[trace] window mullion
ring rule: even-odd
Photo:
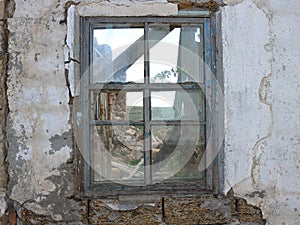
[[[145,131],[144,140],[144,153],[145,183],[147,184],[151,184],[152,177],[151,164],[151,141],[150,128],[151,130],[150,123],[150,97],[149,80],[150,82],[149,73],[150,69],[149,68],[149,25],[147,21],[145,24],[144,33],[145,31],[144,38],[144,80],[145,84],[144,95],[143,101],[144,101],[143,107],[144,115],[144,133]]]
[[[212,47],[211,38],[210,19],[206,18],[204,20],[204,41],[205,51],[204,60],[206,65],[205,70],[205,87],[206,105],[207,103],[210,107],[206,106],[206,149],[205,153],[206,167],[206,185],[207,189],[212,190],[213,186],[213,179],[212,181],[213,173],[212,169],[213,155],[213,131],[209,132],[207,131],[213,128],[212,127],[212,126],[214,118],[211,116],[214,113],[209,111],[214,108],[212,108],[212,90],[213,81],[212,76],[213,76],[211,68],[212,68]]]

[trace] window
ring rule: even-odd
[[[82,18],[81,71],[81,109],[83,117],[82,124],[82,151],[85,162],[83,175],[85,190],[90,191],[101,189],[101,193],[121,193],[129,190],[145,192],[166,191],[170,190],[189,191],[212,190],[217,176],[213,134],[216,127],[214,120],[214,91],[213,87],[215,58],[214,37],[214,28],[210,17],[183,17],[166,17],[116,18],[112,17],[100,18]]]

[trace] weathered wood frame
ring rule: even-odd
[[[207,109],[206,123],[211,127],[207,133],[207,138],[212,138],[212,144],[209,146],[211,154],[206,154],[207,160],[213,160],[214,162],[206,171],[206,178],[205,182],[197,180],[178,180],[166,181],[159,184],[140,186],[126,186],[113,183],[104,183],[100,185],[96,185],[91,182],[91,169],[88,162],[84,163],[82,175],[83,185],[86,195],[108,197],[123,194],[133,194],[138,192],[142,194],[167,194],[171,189],[173,193],[185,194],[210,193],[221,193],[222,181],[222,160],[220,156],[222,151],[215,160],[209,158],[214,156],[213,151],[219,151],[216,137],[219,124],[223,122],[220,118],[220,112],[216,113],[214,109],[216,104],[216,80],[220,81],[220,77],[218,69],[216,49],[218,32],[217,31],[218,20],[215,16],[205,13],[202,15],[190,16],[156,17],[82,17],[80,22],[81,32],[81,74],[89,69],[92,50],[92,32],[95,27],[99,27],[100,24],[111,23],[121,24],[126,23],[144,24],[145,34],[145,54],[144,58],[145,62],[145,81],[143,84],[123,83],[90,84],[88,76],[81,80],[81,102],[83,119],[82,121],[83,149],[82,153],[85,159],[90,159],[89,142],[90,142],[89,127],[92,125],[108,125],[113,123],[110,121],[94,121],[89,119],[89,90],[96,91],[100,89],[115,90],[135,90],[144,91],[144,108],[149,108],[149,101],[150,90],[174,90],[178,89],[178,84],[151,84],[149,80],[148,61],[149,61],[148,30],[149,23],[183,23],[204,24],[205,62],[211,70],[205,72],[205,83],[199,85],[202,90],[205,90],[206,98],[211,107]],[[161,121],[150,121],[150,111],[144,110],[144,121],[129,121],[129,124],[145,126],[145,131],[150,130],[151,125],[158,125]],[[145,154],[144,159],[146,164],[150,164],[151,155],[150,146],[150,138],[145,138]],[[192,84],[180,84],[181,88],[186,90],[199,89],[199,86]],[[151,184],[151,171],[145,171],[146,177],[146,184]],[[179,121],[169,121],[170,124],[177,124],[182,123]],[[194,124],[194,121],[185,121],[186,125],[190,124]],[[122,126],[122,121],[118,123]],[[198,124],[203,126],[203,123]],[[216,76],[216,78],[211,77]]]

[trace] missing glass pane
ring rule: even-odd
[[[104,120],[125,121],[143,121],[143,92],[131,92],[123,90],[106,90],[99,93],[95,92],[92,95],[91,113],[95,120],[99,120],[106,121]]]
[[[94,172],[94,181],[97,182],[108,180],[126,180],[130,181],[135,180],[141,180],[142,183],[144,179],[144,163],[143,159],[144,133],[143,127],[139,126],[94,126],[92,130],[92,139],[93,155],[92,160]]]
[[[202,122],[205,121],[205,96],[201,90],[178,90],[174,91],[151,91],[151,120],[190,120],[198,122]]]

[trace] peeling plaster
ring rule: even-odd
[[[299,13],[295,12],[299,5],[299,1],[293,0],[286,2],[278,0],[224,0],[225,7],[221,7],[224,57],[226,133],[225,152],[225,193],[233,186],[236,196],[244,197],[248,202],[261,208],[268,224],[284,223],[289,224],[299,224],[299,162],[299,150],[300,139],[297,128],[300,106],[298,90],[300,86],[299,81],[299,49],[296,38],[300,36],[298,25]],[[9,108],[9,119],[7,123],[9,172],[10,178],[7,196],[23,207],[31,210],[34,216],[38,213],[48,215],[43,219],[54,221],[80,219],[78,203],[71,199],[74,183],[70,126],[71,100],[75,93],[75,77],[79,65],[78,40],[74,40],[77,30],[73,30],[76,25],[77,10],[83,16],[130,16],[134,11],[136,16],[155,15],[178,15],[178,5],[162,1],[104,1],[86,0],[79,3],[42,0],[37,5],[35,0],[16,0],[16,10],[13,18],[8,19],[8,27],[10,31],[7,89]],[[108,202],[107,206],[116,209],[137,209],[140,204],[121,204]],[[218,202],[207,202],[203,206],[214,210]],[[0,209],[5,208],[4,196],[0,196]],[[188,6],[198,3],[213,1],[189,1]],[[117,214],[113,211],[110,219],[115,221]]]
[[[253,184],[254,189],[256,189],[260,186],[258,186],[258,182],[256,178],[259,174],[259,167],[261,163],[261,159],[260,156],[264,150],[264,148],[267,144],[267,140],[272,134],[273,122],[274,118],[273,113],[272,104],[269,99],[271,94],[270,91],[270,84],[271,74],[267,75],[269,76],[264,77],[261,81],[259,89],[259,100],[263,103],[269,106],[270,112],[271,121],[270,122],[269,129],[266,135],[259,139],[255,144],[253,148],[253,155],[251,173],[251,177]]]
[[[25,0],[27,1],[19,0],[14,0],[16,5],[14,14],[14,18],[24,18],[45,19],[49,19],[53,21],[59,21],[62,19],[63,15],[64,7],[63,2],[58,1],[40,0],[38,5],[35,0]]]
[[[272,133],[273,124],[274,118],[272,104],[271,100],[272,96],[271,89],[271,80],[273,72],[272,70],[273,66],[272,64],[274,60],[274,40],[272,28],[272,20],[274,12],[271,11],[271,7],[268,4],[266,0],[251,0],[256,6],[259,10],[262,10],[266,17],[268,21],[268,27],[269,41],[264,47],[266,51],[271,53],[271,57],[269,61],[270,67],[270,73],[262,79],[258,90],[259,94],[259,100],[263,103],[269,107],[271,120],[270,122],[269,129],[265,136],[259,139],[255,144],[253,148],[253,157],[251,173],[251,177],[253,184],[254,189],[257,189],[259,185],[257,179],[255,178],[259,173],[259,167],[261,163],[261,158],[260,156],[262,153],[265,145],[267,145],[267,139],[271,137]]]
[[[7,171],[8,165],[6,160],[8,151],[7,144],[6,124],[7,122],[7,98],[6,89],[7,91],[6,82],[7,76],[6,76],[8,60],[7,50],[8,46],[8,34],[7,27],[5,22],[7,17],[10,12],[14,12],[11,6],[8,1],[1,1],[0,4],[0,64],[0,119],[1,117],[0,126],[0,224],[5,223],[2,219],[5,215],[8,206],[7,205],[6,189],[8,181],[8,176]]]
[[[224,82],[225,92],[225,182],[225,189],[229,189],[239,183],[246,183],[252,185],[247,179],[251,179],[252,154],[255,143],[268,132],[268,124],[269,118],[268,106],[259,101],[259,94],[257,90],[260,85],[260,81],[266,74],[270,73],[269,63],[272,55],[264,50],[264,45],[269,42],[268,31],[268,21],[264,19],[264,14],[257,10],[254,4],[249,1],[244,1],[236,6],[227,6],[222,9],[223,41]],[[244,43],[237,48],[236,43]],[[255,33],[258,28],[262,31],[259,33]],[[256,40],[256,46],[253,45],[253,40]],[[241,76],[232,76],[237,73]],[[248,10],[247,14],[241,13]]]
[[[4,216],[7,206],[5,192],[5,190],[1,190],[0,193],[0,219],[3,214]]]
[[[234,37],[236,28],[232,28],[232,34],[226,33],[226,26],[230,26],[230,21],[235,21],[235,26],[239,26],[239,20],[244,20],[246,12],[254,11],[249,19],[250,23],[244,22],[244,27],[250,27],[254,23],[258,31],[253,31],[258,37],[250,38],[252,32],[248,32],[249,40],[254,42],[260,48],[261,54],[254,58],[259,59],[256,68],[251,71],[256,75],[260,82],[256,87],[259,106],[247,112],[240,110],[244,108],[242,104],[240,109],[236,109],[232,103],[226,103],[227,118],[234,119],[235,112],[241,111],[260,124],[259,129],[255,129],[248,123],[248,133],[245,137],[242,130],[239,131],[238,137],[243,140],[245,150],[240,152],[237,143],[232,136],[235,128],[227,122],[225,127],[230,128],[227,134],[228,140],[225,152],[229,164],[234,165],[237,169],[226,168],[225,174],[226,184],[233,187],[236,196],[244,197],[248,202],[261,208],[267,224],[299,224],[300,220],[296,205],[300,205],[298,188],[300,179],[298,161],[299,156],[296,152],[299,147],[294,141],[298,139],[299,123],[297,124],[300,107],[296,100],[299,96],[296,86],[299,85],[298,66],[299,57],[296,52],[299,51],[299,45],[295,45],[296,39],[300,34],[299,27],[296,23],[297,19],[294,12],[300,3],[296,1],[285,2],[281,1],[257,0],[245,0],[239,4],[225,8],[225,14],[229,12],[225,27],[225,36]],[[238,167],[239,163],[235,161],[234,157],[239,157],[239,162],[248,157],[248,141],[254,130],[261,131],[253,145],[251,155],[243,167]],[[244,56],[236,60],[230,59],[238,63],[253,61],[250,57]],[[262,30],[267,31],[265,44],[258,41]],[[225,84],[225,91],[228,96],[228,90],[235,90],[235,86],[231,84]],[[225,68],[225,81],[231,70],[230,62]],[[226,49],[229,45],[232,51],[231,43],[227,39],[224,44],[226,58]],[[240,48],[248,44],[246,40],[241,42]],[[230,97],[234,96],[234,91],[229,91]],[[257,109],[261,114],[254,116]],[[249,175],[245,170],[250,166]],[[267,24],[263,30],[261,24]],[[262,62],[261,58],[269,59]],[[243,151],[243,157],[239,154]],[[241,81],[240,85],[245,86]],[[263,13],[264,19],[260,14]],[[265,69],[257,69],[259,67]]]
[[[49,152],[50,155],[56,153],[54,152],[60,151],[63,147],[67,147],[72,148],[72,131],[68,131],[70,132],[65,132],[61,135],[57,135],[57,134],[49,139],[49,140],[51,143],[51,150]]]
[[[272,18],[274,13],[274,11],[272,11],[271,7],[268,0],[251,0],[256,6],[259,10],[262,10],[268,19],[271,24],[271,22]],[[271,29],[270,25],[269,28],[270,29]]]
[[[223,3],[229,6],[233,6],[238,4],[242,2],[244,0],[223,0]]]
[[[117,5],[106,2],[99,3],[85,3],[87,4],[82,3],[76,6],[79,16],[114,16],[112,15],[120,16],[132,16],[132,12],[136,12],[134,16],[141,16],[154,15],[158,16],[177,15],[178,13],[177,5],[170,3],[162,3],[144,2],[140,4],[126,5],[128,6],[121,5]]]
[[[76,79],[76,75],[78,78],[79,66],[80,62],[79,61],[79,48],[76,48],[79,44],[78,36],[74,34],[78,32],[79,32],[79,17],[75,8],[76,4],[74,4],[67,7],[66,10],[67,31],[66,36],[65,51],[64,56],[65,54],[65,67],[66,71],[65,71],[67,83],[69,86],[70,97],[74,97],[76,89],[77,80]]]
[[[65,83],[63,47],[66,27],[58,22],[63,18],[64,6],[53,2],[44,5],[40,3],[43,8],[37,15],[33,10],[25,11],[33,6],[32,1],[22,2],[16,1],[16,11],[14,17],[8,20],[8,27],[10,34],[8,51],[10,55],[8,70],[7,89],[10,119],[7,125],[8,142],[10,151],[8,157],[10,178],[8,196],[21,204],[39,195],[48,195],[58,187],[48,178],[54,175],[58,176],[65,172],[57,169],[71,158],[72,146],[70,131],[70,123],[69,90]],[[30,17],[26,16],[29,12],[33,13]],[[61,16],[55,16],[59,11]],[[62,141],[61,146],[57,141]],[[23,6],[21,11],[19,5]],[[48,11],[47,6],[52,10]]]

